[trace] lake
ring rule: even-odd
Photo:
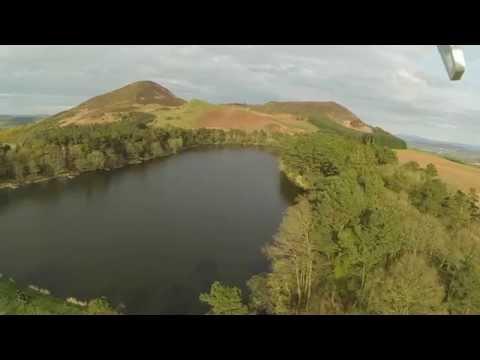
[[[276,232],[286,208],[292,203],[296,190],[280,172],[275,156],[259,149],[230,148],[198,148],[170,157],[109,172],[87,173],[68,181],[57,180],[13,190],[0,190],[0,273],[13,278],[21,285],[33,284],[50,290],[55,296],[85,299],[105,296],[115,305],[123,304],[128,314],[203,314],[209,308],[198,300],[199,294],[208,291],[212,282],[216,280],[245,289],[245,283],[252,275],[268,270],[268,263],[261,251],[263,246],[270,241]]]

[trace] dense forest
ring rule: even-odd
[[[107,125],[72,126],[60,127],[47,123],[26,129],[14,134],[12,140],[0,142],[0,185],[7,184],[14,186],[51,178],[76,175],[80,173],[103,169],[109,170],[172,154],[181,150],[201,145],[223,145],[227,144],[248,145],[262,145],[273,144],[286,135],[267,133],[261,130],[249,133],[239,130],[226,131],[213,129],[184,129],[172,127],[161,128],[150,126],[149,119],[126,120]]]
[[[72,176],[85,172],[103,169],[108,170],[146,161],[151,159],[170,155],[181,150],[201,145],[264,145],[272,147],[281,147],[290,136],[280,133],[261,131],[246,132],[241,130],[200,129],[185,129],[171,126],[163,127],[153,127],[152,117],[144,113],[132,113],[123,120],[110,124],[59,127],[54,117],[37,124],[13,129],[0,133],[0,187],[7,185],[14,187],[24,184],[64,176]],[[323,133],[328,134],[328,138],[346,138],[355,144],[359,142],[375,146],[377,152],[382,152],[385,147],[402,147],[393,136],[378,137],[376,133],[352,137],[345,134],[339,135],[323,128]]]
[[[285,140],[281,153],[282,168],[291,179],[306,190],[287,211],[274,240],[265,247],[264,252],[272,268],[268,273],[255,275],[248,282],[248,294],[242,294],[241,289],[214,282],[209,293],[201,294],[200,300],[209,304],[213,314],[469,314],[480,312],[480,213],[477,194],[449,190],[439,178],[433,164],[423,170],[414,162],[399,166],[393,152],[389,149],[355,142],[347,138],[328,134],[317,133]]]
[[[151,119],[140,116],[111,124],[61,127],[48,120],[34,126],[14,129],[0,137],[0,185],[16,186],[41,180],[102,169],[112,169],[175,153],[187,148],[203,145],[261,145],[274,149],[279,155],[281,168],[290,179],[305,190],[285,214],[277,235],[263,250],[272,267],[268,273],[255,275],[248,282],[248,294],[242,294],[240,289],[214,282],[209,293],[200,294],[200,300],[211,305],[211,314],[306,314],[310,313],[329,314],[361,313],[374,314],[415,314],[419,313],[464,314],[480,312],[480,213],[477,193],[451,192],[439,178],[434,165],[422,170],[415,162],[400,166],[391,148],[401,144],[386,144],[376,136],[347,136],[330,130],[294,136],[258,131],[248,133],[238,130],[160,128],[151,126]],[[32,298],[17,294],[13,297],[0,297],[18,305],[32,304]],[[15,307],[17,313],[23,308]],[[0,309],[9,306],[0,304]]]

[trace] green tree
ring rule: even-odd
[[[87,155],[87,159],[89,170],[93,170],[102,169],[104,168],[105,161],[105,157],[103,153],[101,151],[95,150],[91,152],[91,153]]]
[[[369,313],[386,314],[426,314],[445,313],[446,309],[442,303],[445,296],[445,291],[437,271],[421,256],[415,256],[411,254],[406,254],[401,258],[387,270],[383,269],[379,269],[372,274],[372,278],[367,287],[366,308]]]
[[[451,278],[448,289],[448,296],[447,300],[449,309],[453,314],[480,314],[480,268],[472,256],[468,256],[460,262],[460,264],[452,271]]]
[[[440,216],[449,229],[456,230],[462,229],[475,219],[476,213],[475,205],[470,197],[466,194],[461,191],[457,191],[456,193],[452,195],[447,197],[443,203],[442,210]]]
[[[436,177],[438,176],[438,172],[435,166],[436,165],[429,163],[431,164],[428,164],[425,171],[427,176],[430,178]]]
[[[441,216],[443,212],[443,203],[448,196],[448,192],[446,186],[443,182],[438,179],[429,179],[410,193],[410,198],[413,205],[423,212],[432,214],[436,216]]]
[[[286,290],[289,295],[285,300],[288,301],[280,306],[294,312],[301,312],[308,311],[311,294],[313,285],[316,259],[318,252],[312,238],[312,233],[314,225],[313,210],[307,198],[303,197],[299,197],[296,205],[289,208],[280,226],[279,231],[272,244],[268,245],[265,250],[268,258],[272,260],[272,266],[279,276],[279,277],[274,276],[270,278],[270,282],[278,282],[273,288],[282,293]]]
[[[272,312],[271,297],[268,288],[268,280],[266,274],[259,274],[252,277],[247,281],[247,285],[250,291],[249,306],[252,312],[263,314]]]
[[[240,315],[248,313],[248,308],[242,302],[241,290],[236,287],[230,287],[222,285],[219,281],[215,281],[212,285],[209,293],[202,293],[200,296],[200,301],[207,303],[211,306],[210,313],[217,315]]]

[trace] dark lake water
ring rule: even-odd
[[[279,171],[276,158],[267,152],[255,149],[229,148],[206,148],[192,150],[167,158],[111,172],[101,172],[85,174],[69,181],[55,181],[30,186],[13,191],[0,191],[0,273],[13,278],[22,285],[32,284],[50,289],[53,294],[65,298],[71,296],[82,299],[106,296],[114,305],[125,304],[127,313],[152,314],[173,314],[204,313],[209,309],[198,300],[199,294],[208,290],[212,282],[216,280],[243,288],[250,276],[268,270],[268,264],[261,250],[276,232],[284,211],[293,200],[295,190]]]

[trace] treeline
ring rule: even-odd
[[[362,140],[365,142],[373,142],[380,146],[386,146],[390,148],[397,149],[406,149],[408,144],[402,139],[392,135],[389,133],[378,127],[375,127],[372,134],[366,134],[362,135]]]
[[[309,117],[309,121],[323,132],[327,131],[332,134],[338,135],[355,141],[359,141],[365,143],[375,144],[379,146],[384,146],[395,149],[406,149],[407,145],[405,141],[386,132],[382,129],[377,127],[373,128],[373,133],[365,133],[355,130],[347,128],[319,115],[316,115]]]
[[[0,315],[13,315],[17,314],[26,315],[34,315],[38,314],[45,315],[109,315],[120,314],[106,299],[102,298],[93,299],[88,301],[81,301],[73,298],[69,298],[65,300],[52,296],[48,290],[31,285],[25,288],[19,286],[11,279],[7,279],[0,274]]]
[[[210,304],[213,313],[322,314],[465,314],[480,313],[480,213],[477,193],[450,192],[438,176],[433,164],[422,170],[415,162],[399,166],[393,153],[346,139],[325,134],[314,134],[289,140],[282,151],[282,164],[288,176],[308,190],[287,210],[278,232],[273,241],[266,246],[265,253],[271,264],[271,269],[268,273],[256,275],[248,281],[249,294],[244,299],[239,289],[215,283],[209,294],[203,294],[201,300]]]
[[[203,129],[159,128],[149,126],[149,122],[140,120],[127,120],[107,125],[75,126],[58,127],[45,124],[30,128],[24,133],[17,134],[15,143],[0,143],[0,183],[20,184],[42,179],[103,169],[112,169],[122,167],[128,164],[138,163],[155,158],[172,154],[184,149],[200,145],[221,145],[225,144],[262,145],[274,144],[285,135],[277,134],[269,134],[263,131],[249,133],[239,130],[226,131],[214,129]]]

